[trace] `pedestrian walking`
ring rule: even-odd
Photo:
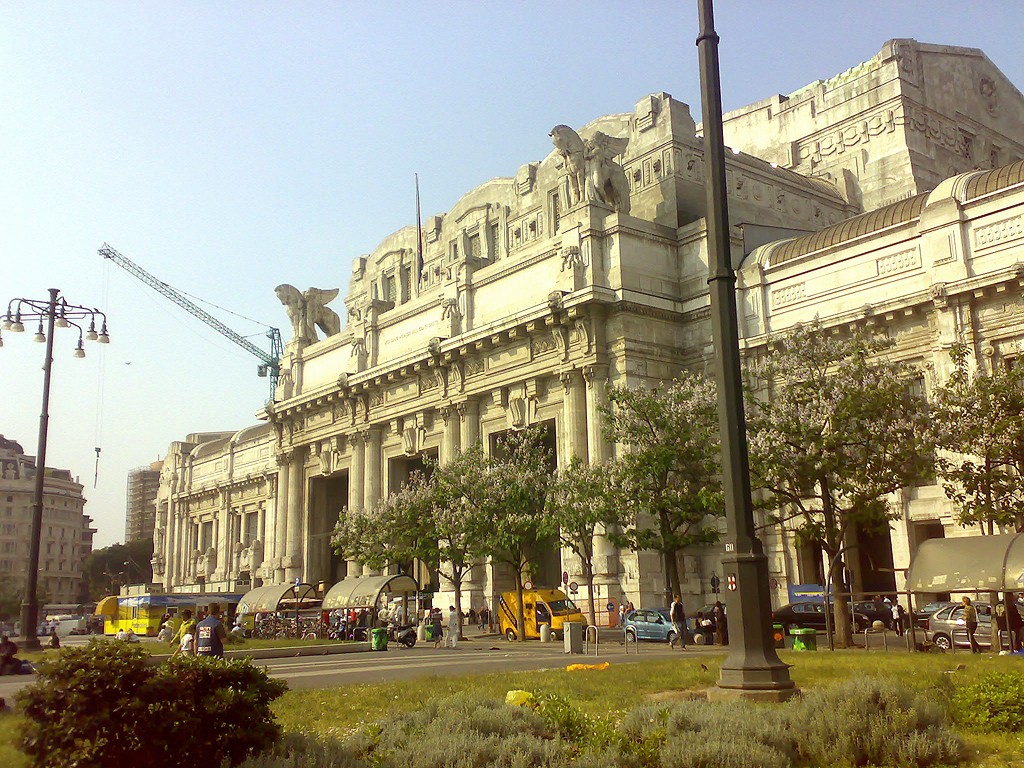
[[[221,619],[221,609],[219,603],[211,603],[208,608],[208,616],[196,625],[195,650],[197,656],[212,656],[223,658],[224,654],[224,643],[227,638],[227,631]]]
[[[686,640],[687,632],[684,606],[680,595],[676,594],[670,608],[670,618],[675,632],[675,636],[670,642],[670,647],[674,648],[677,641],[679,642],[681,650],[686,650]]]
[[[182,617],[173,636],[168,643],[175,645],[180,645],[182,639],[185,634],[190,634],[194,636],[196,623],[192,616],[192,611],[189,609],[184,609],[181,615]]]
[[[1004,598],[1007,627],[1010,633],[1010,644],[1012,652],[1024,648],[1024,620],[1021,616],[1014,592],[1006,592]]]
[[[961,599],[964,607],[964,619],[972,653],[980,653],[981,650],[975,638],[975,633],[978,626],[978,619],[977,610],[969,597],[965,596]]]
[[[459,615],[454,606],[450,606],[447,627],[447,633],[445,639],[445,647],[453,649],[457,648],[457,643],[459,638],[460,620]]]
[[[483,605],[478,613],[479,625],[479,629],[483,631],[488,628],[489,622],[489,609],[486,604]]]
[[[891,607],[892,621],[892,626],[898,637],[902,637],[904,633],[904,618],[905,612],[901,605],[897,602],[893,602]]]
[[[727,617],[725,607],[720,601],[716,601],[713,608],[712,615],[714,623],[715,635],[715,642],[720,645],[728,645],[728,632]]]
[[[430,635],[434,642],[434,648],[440,648],[443,639],[442,628],[442,616],[439,608],[435,608],[431,612],[429,619],[429,627]]]

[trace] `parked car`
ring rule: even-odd
[[[872,624],[875,620],[882,621],[887,629],[893,629],[892,604],[881,601],[856,601],[850,604],[855,612],[864,614]]]
[[[937,601],[927,603],[920,608],[913,611],[913,615],[915,627],[928,630],[930,617],[937,612],[942,609],[956,604],[950,601]]]
[[[649,640],[673,642],[676,638],[676,633],[674,629],[667,609],[639,609],[631,612],[626,615],[623,623],[626,640],[634,642],[638,640]]]
[[[808,601],[786,604],[772,613],[773,623],[782,624],[787,632],[793,628],[807,628],[824,630],[826,628],[825,609],[824,603]],[[870,626],[871,622],[865,614],[853,610],[851,614],[855,630],[860,633]]]
[[[963,616],[965,607],[961,604],[948,604],[929,617],[929,627],[932,642],[937,646],[944,649],[952,649],[954,638],[957,647],[970,647],[966,632],[966,624]],[[978,646],[986,648],[991,648],[991,604],[973,601],[978,613],[978,626],[975,636]]]

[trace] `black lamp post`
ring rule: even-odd
[[[721,562],[726,573],[728,617],[730,628],[729,654],[721,667],[718,687],[725,690],[765,691],[782,698],[795,689],[786,665],[780,660],[770,639],[771,623],[767,562],[760,540],[755,536],[742,392],[734,269],[731,260],[717,35],[714,29],[712,0],[698,0],[700,32],[697,39],[700,61],[707,205],[707,237],[710,272],[709,279],[713,338],[718,365],[716,375],[727,532],[724,541],[725,553]]]
[[[37,450],[28,571],[21,611],[21,634],[18,641],[25,650],[36,650],[41,648],[36,631],[38,619],[37,591],[45,477],[49,398],[53,349],[54,329],[72,327],[78,330],[79,338],[73,355],[80,358],[85,356],[83,340],[92,340],[109,344],[105,314],[98,309],[68,304],[57,289],[50,289],[48,302],[19,298],[10,300],[1,329],[14,333],[24,332],[24,321],[39,321],[35,341],[46,344],[42,403]],[[75,320],[89,320],[88,330],[84,330]],[[100,332],[96,330],[97,319],[100,323]]]

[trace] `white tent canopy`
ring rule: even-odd
[[[1024,534],[989,535],[925,540],[919,547],[907,575],[907,589],[912,592],[938,593],[953,592],[1024,590]]]

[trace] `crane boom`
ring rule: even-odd
[[[259,359],[263,363],[257,367],[258,375],[270,377],[271,393],[271,400],[273,400],[280,372],[280,359],[283,352],[283,345],[279,329],[270,326],[266,334],[271,343],[271,351],[268,353],[234,331],[219,320],[198,306],[170,285],[160,280],[105,243],[97,252],[104,258],[110,260],[154,289],[221,334]]]

